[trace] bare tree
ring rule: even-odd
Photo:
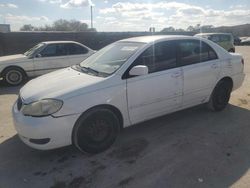
[[[92,32],[97,31],[93,28],[89,28],[87,24],[76,20],[68,20],[60,19],[55,21],[54,21],[52,25],[47,25],[40,27],[35,27],[29,24],[30,25],[25,25],[20,28],[21,31],[72,31],[79,32],[88,31]]]
[[[20,29],[20,31],[33,31],[35,28],[30,24],[25,24],[27,25],[23,25]]]

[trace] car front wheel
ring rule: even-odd
[[[3,78],[5,82],[9,85],[14,86],[21,84],[24,80],[25,79],[25,75],[24,71],[18,68],[7,68],[3,73]]]
[[[93,109],[88,112],[80,117],[76,123],[73,132],[72,138],[73,143],[80,151],[95,154],[95,153],[99,153],[109,148],[114,142],[120,130],[119,121],[117,117],[111,110],[107,109],[103,109],[97,108],[98,109]]]
[[[222,80],[221,82],[220,80],[214,89],[214,90],[212,94],[208,103],[208,106],[211,110],[216,111],[220,111],[224,109],[227,105],[229,101],[231,94],[232,88],[232,84],[228,81],[224,81]]]

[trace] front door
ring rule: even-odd
[[[179,108],[181,104],[182,90],[183,81],[181,68],[178,68],[176,64],[177,63],[176,54],[175,42],[171,42],[162,42],[155,44],[147,49],[137,58],[133,64],[133,66],[138,65],[146,65],[149,69],[149,74],[130,78],[128,74],[127,83],[127,92],[128,108],[130,119],[132,124],[136,123],[159,116],[172,111]]]

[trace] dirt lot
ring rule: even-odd
[[[242,87],[233,93],[230,103],[227,109],[219,113],[214,113],[201,106],[168,115],[125,129],[116,142],[108,151],[97,155],[85,155],[80,153],[72,147],[49,151],[39,151],[29,148],[20,141],[13,126],[10,110],[17,96],[19,88],[0,87],[0,188],[31,187],[43,188],[48,187],[55,188],[74,187],[102,187],[106,188],[117,187],[193,187],[220,187],[250,187],[250,62],[250,47],[238,47],[236,52],[243,53],[245,60],[245,71],[247,76]]]

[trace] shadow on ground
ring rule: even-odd
[[[197,187],[229,187],[239,180],[248,170],[250,165],[250,139],[249,135],[250,129],[250,111],[230,104],[227,109],[222,112],[217,113],[209,112],[202,106],[193,108],[165,116],[130,127],[124,130],[114,145],[106,152],[96,155],[81,154],[72,147],[68,147],[56,150],[48,151],[40,151],[34,150],[26,146],[15,136],[4,141],[0,146],[0,187],[108,187]]]
[[[0,81],[0,95],[13,94],[18,94],[20,89],[24,84],[23,84],[19,86],[9,86],[2,81]]]

